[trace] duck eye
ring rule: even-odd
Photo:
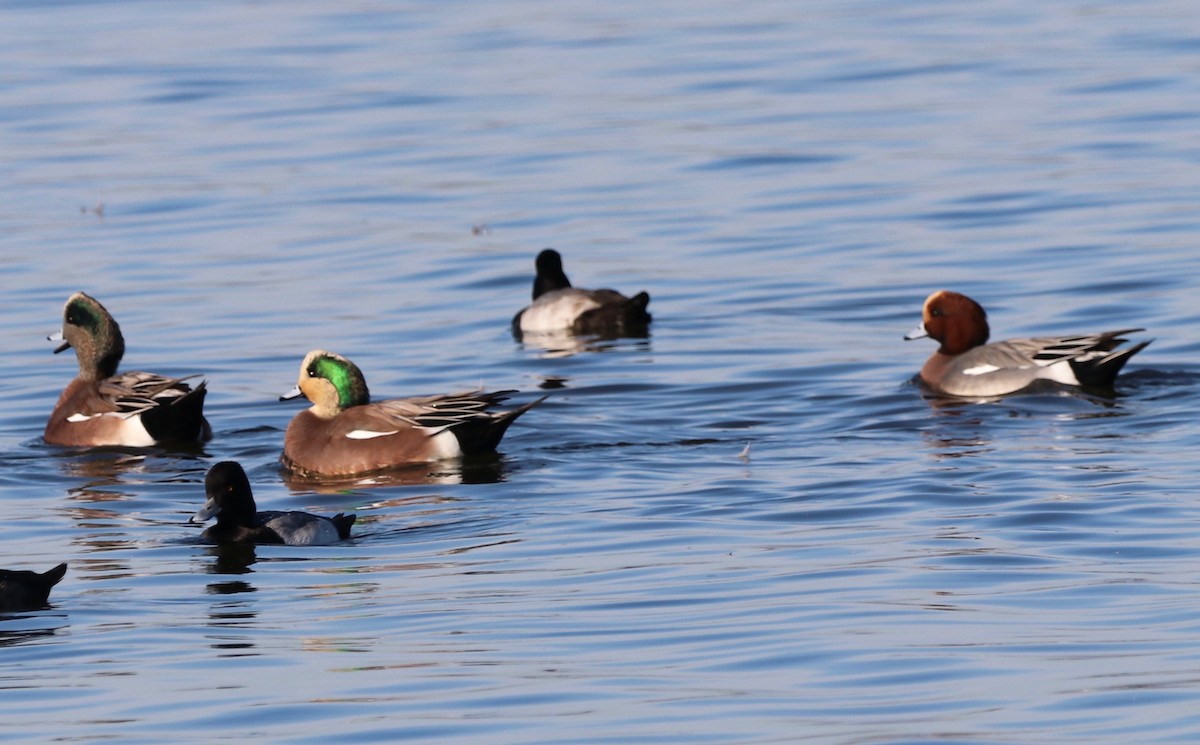
[[[941,310],[939,309],[932,309],[930,313],[931,317],[941,317],[943,314]]]

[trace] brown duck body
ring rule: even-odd
[[[128,372],[98,381],[92,381],[77,377],[64,390],[47,422],[43,438],[50,444],[69,446],[113,446],[146,447],[169,442],[200,442],[211,438],[211,430],[202,413],[207,386],[202,382],[194,388],[181,380],[139,372]]]
[[[514,391],[468,392],[371,402],[359,369],[340,355],[314,349],[302,365],[298,388],[314,405],[296,415],[287,428],[281,462],[289,470],[301,476],[343,477],[361,475],[440,459],[494,452],[511,423],[543,399],[510,410],[494,411]],[[338,378],[342,389],[329,378]]]
[[[211,430],[203,415],[206,387],[203,381],[193,388],[183,379],[142,372],[116,372],[126,347],[118,324],[100,303],[84,293],[74,293],[64,306],[62,335],[64,342],[55,352],[74,347],[79,367],[79,373],[62,392],[46,424],[44,436],[46,443],[69,446],[120,446],[143,447],[167,443],[200,442],[211,438]]]

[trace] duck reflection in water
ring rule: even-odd
[[[581,353],[642,352],[651,352],[650,335],[648,329],[639,334],[601,335],[594,334],[580,335],[565,331],[547,332],[514,332],[514,338],[526,348],[542,351],[541,357],[547,359],[570,357]]]
[[[325,494],[343,494],[347,489],[421,485],[452,485],[498,483],[506,480],[508,468],[506,459],[498,453],[486,453],[391,469],[364,476],[339,477],[300,475],[285,470],[280,474],[284,485],[294,492],[315,492]]]
[[[250,567],[257,561],[254,545],[230,543],[206,547],[208,552],[215,560],[204,568],[207,573],[218,575],[244,575],[254,572]],[[240,626],[257,617],[257,612],[248,606],[245,601],[230,602],[226,601],[213,605],[209,613],[210,625],[223,627]],[[230,596],[256,593],[258,589],[246,580],[232,580],[209,583],[205,588],[205,594],[215,596]],[[217,648],[226,648],[225,643],[212,645]],[[252,645],[238,644],[237,649]]]
[[[210,574],[225,575],[240,575],[252,573],[251,567],[257,562],[257,558],[254,545],[242,543],[224,543],[205,547],[208,554],[213,557],[213,561],[205,567],[205,572]],[[254,591],[252,589],[240,591]]]
[[[202,468],[201,459],[207,455],[201,450],[151,452],[145,448],[135,452],[125,448],[105,448],[59,451],[54,454],[62,474],[67,477],[85,482],[65,490],[72,500],[86,502],[112,502],[133,498],[134,494],[126,488],[128,484],[144,485],[148,482],[177,482],[183,474],[191,474]]]
[[[214,596],[209,609],[207,625],[211,628],[207,635],[210,640],[210,647],[219,652],[218,656],[229,657],[256,656],[262,653],[254,650],[256,646],[247,630],[256,628],[259,613],[256,601],[250,593],[256,593],[254,586],[242,581],[211,583],[206,589],[207,594]]]

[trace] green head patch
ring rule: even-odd
[[[103,306],[93,298],[81,292],[71,296],[63,310],[63,334],[69,345],[76,348],[81,367],[81,373],[91,371],[99,378],[109,377],[115,374],[125,350],[124,340],[117,323]]]
[[[311,377],[319,377],[329,381],[337,391],[339,408],[343,409],[369,403],[369,393],[361,371],[354,363],[342,357],[328,354],[316,357],[309,365],[306,373]]]
[[[96,304],[94,300],[86,296],[76,296],[67,306],[64,312],[64,323],[81,327],[93,335],[97,335],[102,327],[104,313]]]

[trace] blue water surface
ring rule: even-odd
[[[1190,742],[1200,741],[1200,519],[1194,454],[1199,443],[1200,13],[1191,2],[882,1],[444,2],[11,2],[0,3],[0,269],[3,275],[0,374],[0,566],[28,569],[71,563],[46,610],[0,616],[0,740],[94,742],[850,743],[854,745]],[[519,388],[515,403],[551,396],[512,427],[494,462],[432,464],[368,484],[314,485],[287,480],[277,465],[285,427],[301,405],[278,402],[312,348],[333,349],[358,363],[377,398],[476,388]],[[1145,326],[1153,344],[1133,360],[1112,399],[1046,392],[987,403],[933,403],[910,381],[934,344],[904,341],[929,293],[946,286],[984,303],[996,338]],[[214,441],[193,451],[71,451],[44,445],[41,427],[76,363],[51,351],[64,300],[81,289],[105,302],[125,331],[125,368],[206,376]],[[576,285],[650,292],[655,319],[649,338],[536,345],[513,340],[508,321],[528,301],[535,254],[554,245]],[[187,519],[201,505],[206,468],[228,458],[246,465],[261,507],[358,513],[353,540],[333,547],[204,547]]]

